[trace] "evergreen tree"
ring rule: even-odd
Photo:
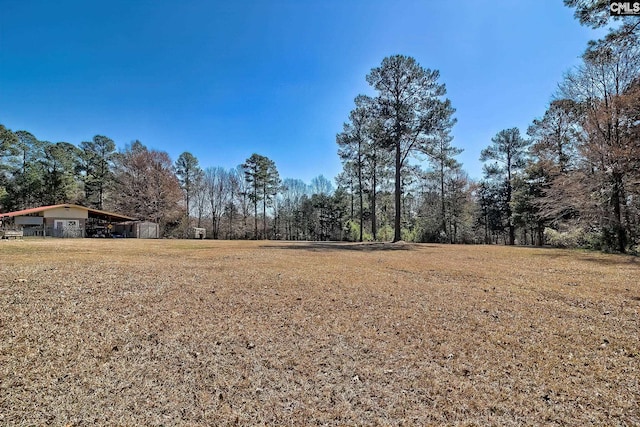
[[[402,190],[401,177],[408,158],[415,153],[428,151],[434,137],[441,132],[445,132],[452,127],[455,121],[452,117],[454,111],[449,100],[443,98],[446,93],[445,85],[438,83],[439,71],[422,68],[413,58],[399,55],[383,59],[381,66],[373,69],[367,76],[367,82],[379,93],[375,99],[376,113],[380,120],[381,128],[382,144],[395,155],[395,187],[394,200],[395,204],[394,233],[393,241],[401,240],[401,212]]]
[[[266,238],[267,234],[267,225],[266,210],[268,205],[277,194],[280,188],[281,182],[275,163],[267,157],[255,153],[242,165],[245,172],[245,176],[250,189],[249,197],[254,207],[254,238],[258,239],[258,203],[262,200],[263,220],[263,229],[262,238]]]
[[[43,182],[44,192],[42,200],[44,204],[51,205],[65,203],[77,203],[80,197],[79,181],[76,178],[80,163],[81,150],[74,145],[66,142],[59,142],[54,144],[46,143],[44,150],[44,156],[42,160],[43,174]]]
[[[514,179],[517,173],[521,171],[526,164],[528,141],[522,138],[518,128],[512,128],[500,131],[492,140],[492,144],[482,150],[480,160],[484,162],[492,161],[492,163],[485,163],[484,168],[484,173],[486,178],[494,181],[505,189],[505,197],[501,207],[505,214],[505,219],[507,222],[509,245],[515,245],[515,227],[511,204],[512,200]]]
[[[83,167],[85,196],[87,205],[99,209],[103,208],[105,197],[107,191],[113,183],[113,161],[116,151],[116,147],[114,141],[107,137],[100,135],[95,135],[91,141],[85,141],[81,143]]]
[[[429,147],[427,152],[429,160],[437,174],[440,186],[441,232],[451,243],[453,239],[453,233],[447,227],[447,217],[445,183],[449,172],[459,169],[462,166],[455,160],[455,156],[459,155],[463,150],[455,147],[451,144],[453,137],[447,132],[441,132],[435,139],[433,144]]]
[[[191,205],[190,202],[194,194],[199,181],[202,177],[203,174],[197,158],[189,152],[183,152],[178,158],[175,163],[175,172],[185,196],[186,217],[189,218]]]

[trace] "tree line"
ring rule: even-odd
[[[482,213],[481,223],[485,230],[485,242],[503,238],[507,243],[551,244],[557,246],[580,246],[610,251],[624,252],[638,249],[640,204],[640,143],[638,132],[640,128],[640,23],[636,17],[611,18],[607,2],[587,2],[579,0],[565,0],[566,5],[575,8],[575,15],[581,23],[596,28],[615,24],[602,39],[591,41],[582,56],[580,65],[566,73],[543,116],[533,120],[524,138],[516,128],[500,131],[481,155],[485,165],[478,197]]]
[[[27,131],[12,131],[0,124],[0,212],[16,211],[45,205],[73,203],[101,210],[113,211],[139,219],[159,223],[164,236],[185,237],[193,226],[206,228],[212,238],[241,239],[346,240],[341,226],[346,212],[340,190],[334,191],[331,181],[321,175],[312,179],[310,185],[298,179],[280,179],[276,164],[267,157],[255,153],[236,168],[211,167],[201,168],[198,159],[186,151],[174,162],[166,152],[151,149],[136,140],[118,151],[114,140],[98,134],[90,141],[81,142],[78,146],[65,142],[52,143],[40,140]]]
[[[394,194],[393,240],[403,239],[431,242],[463,242],[569,246],[580,246],[624,252],[637,249],[640,227],[640,97],[640,22],[625,17],[602,39],[590,42],[581,58],[582,64],[566,74],[542,118],[534,119],[524,135],[516,127],[500,130],[481,153],[484,177],[478,181],[470,180],[456,159],[461,150],[452,145],[453,109],[437,72],[420,66],[413,58],[400,55],[387,58],[367,76],[367,81],[376,93],[374,97],[359,95],[337,140],[343,167],[339,180],[352,197],[351,219],[355,221],[355,238],[360,241],[379,238],[381,218],[387,207],[388,193]],[[564,0],[583,24],[596,28],[611,24],[612,18],[605,3]]]
[[[581,59],[581,64],[566,74],[543,116],[533,119],[524,136],[517,127],[500,130],[481,152],[483,179],[471,180],[456,157],[463,151],[453,144],[454,110],[438,71],[422,67],[414,58],[401,55],[387,57],[365,77],[375,95],[359,95],[336,141],[343,168],[333,183],[321,175],[308,184],[298,179],[281,179],[273,159],[254,153],[236,168],[200,167],[198,159],[187,151],[174,162],[165,152],[150,149],[137,140],[118,151],[113,140],[99,135],[78,145],[41,141],[27,131],[12,131],[0,125],[0,210],[5,211],[58,203],[78,203],[99,209],[114,210],[138,218],[159,222],[166,235],[186,235],[190,226],[205,227],[212,238],[371,241],[380,240],[453,243],[490,243],[569,246],[582,246],[623,252],[637,247],[640,230],[640,81],[639,22],[624,19],[602,39],[590,42]],[[566,5],[574,8],[581,23],[597,28],[612,23],[605,3],[565,0]]]

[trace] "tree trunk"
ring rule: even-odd
[[[544,225],[542,221],[539,221],[537,227],[537,233],[536,240],[537,238],[536,245],[539,246],[543,246],[544,242]]]
[[[507,190],[507,208],[506,212],[507,216],[509,237],[508,242],[509,245],[515,245],[515,227],[513,223],[513,214],[511,208],[512,190],[510,173],[509,175],[509,180]]]
[[[441,203],[442,227],[442,231],[446,237],[447,236],[446,217],[445,195],[444,184],[444,162],[440,162],[440,175]]]
[[[213,239],[218,239],[218,228],[219,230],[218,224],[218,220],[217,215],[214,210],[214,213],[212,213],[212,233]]]
[[[362,167],[360,162],[358,169],[358,182],[359,204],[359,242],[363,242],[363,238],[364,206],[363,201],[364,195],[363,197],[362,174]]]
[[[453,244],[457,244],[458,242],[457,238],[458,232],[458,225],[457,221],[454,221],[453,224],[453,230],[451,243]]]
[[[614,229],[616,236],[616,241],[617,249],[621,254],[626,252],[627,237],[625,228],[623,224],[622,209],[622,201],[623,195],[622,184],[622,176],[618,173],[614,175],[613,193],[611,201],[613,205],[614,213]]]
[[[267,238],[266,227],[266,197],[264,201],[263,199],[263,230],[262,239],[266,239]]]
[[[489,244],[490,243],[489,232],[488,212],[487,214],[486,209],[485,207],[484,218],[484,225],[485,237],[484,242],[485,244]]]
[[[350,186],[350,218],[351,220],[355,219],[355,202],[353,185],[353,181],[351,179]]]
[[[229,221],[228,234],[227,239],[231,239],[232,233],[233,212],[234,208],[234,202],[233,204],[234,197],[233,186],[230,194],[229,211]]]
[[[377,188],[377,161],[374,161],[373,165],[372,187],[370,194],[371,221],[371,227],[373,240],[377,242],[377,206],[376,202]]]
[[[399,140],[396,142],[395,165],[395,204],[394,235],[393,242],[401,241],[401,194],[402,190],[401,181],[401,144]]]
[[[257,192],[254,192],[254,239],[257,240],[258,238],[258,218],[257,214],[258,210],[257,205],[258,204],[257,197]]]
[[[263,232],[262,239],[266,239],[267,238],[266,227],[266,205],[267,201],[266,188],[266,184],[263,188]]]

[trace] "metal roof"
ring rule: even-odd
[[[89,208],[83,206],[71,204],[61,204],[57,205],[45,206],[18,211],[5,213],[0,213],[0,218],[5,217],[10,217],[23,216],[46,211],[58,208],[75,208],[88,211],[89,217],[98,218],[109,220],[122,221],[135,220],[135,218],[115,213]]]

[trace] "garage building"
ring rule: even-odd
[[[72,204],[63,204],[41,207],[6,213],[0,213],[0,229],[9,230],[21,230],[24,236],[61,237],[125,237],[158,238],[159,229],[157,224],[148,222],[138,221],[131,217],[115,213],[94,209]],[[144,229],[143,233],[136,232]]]

